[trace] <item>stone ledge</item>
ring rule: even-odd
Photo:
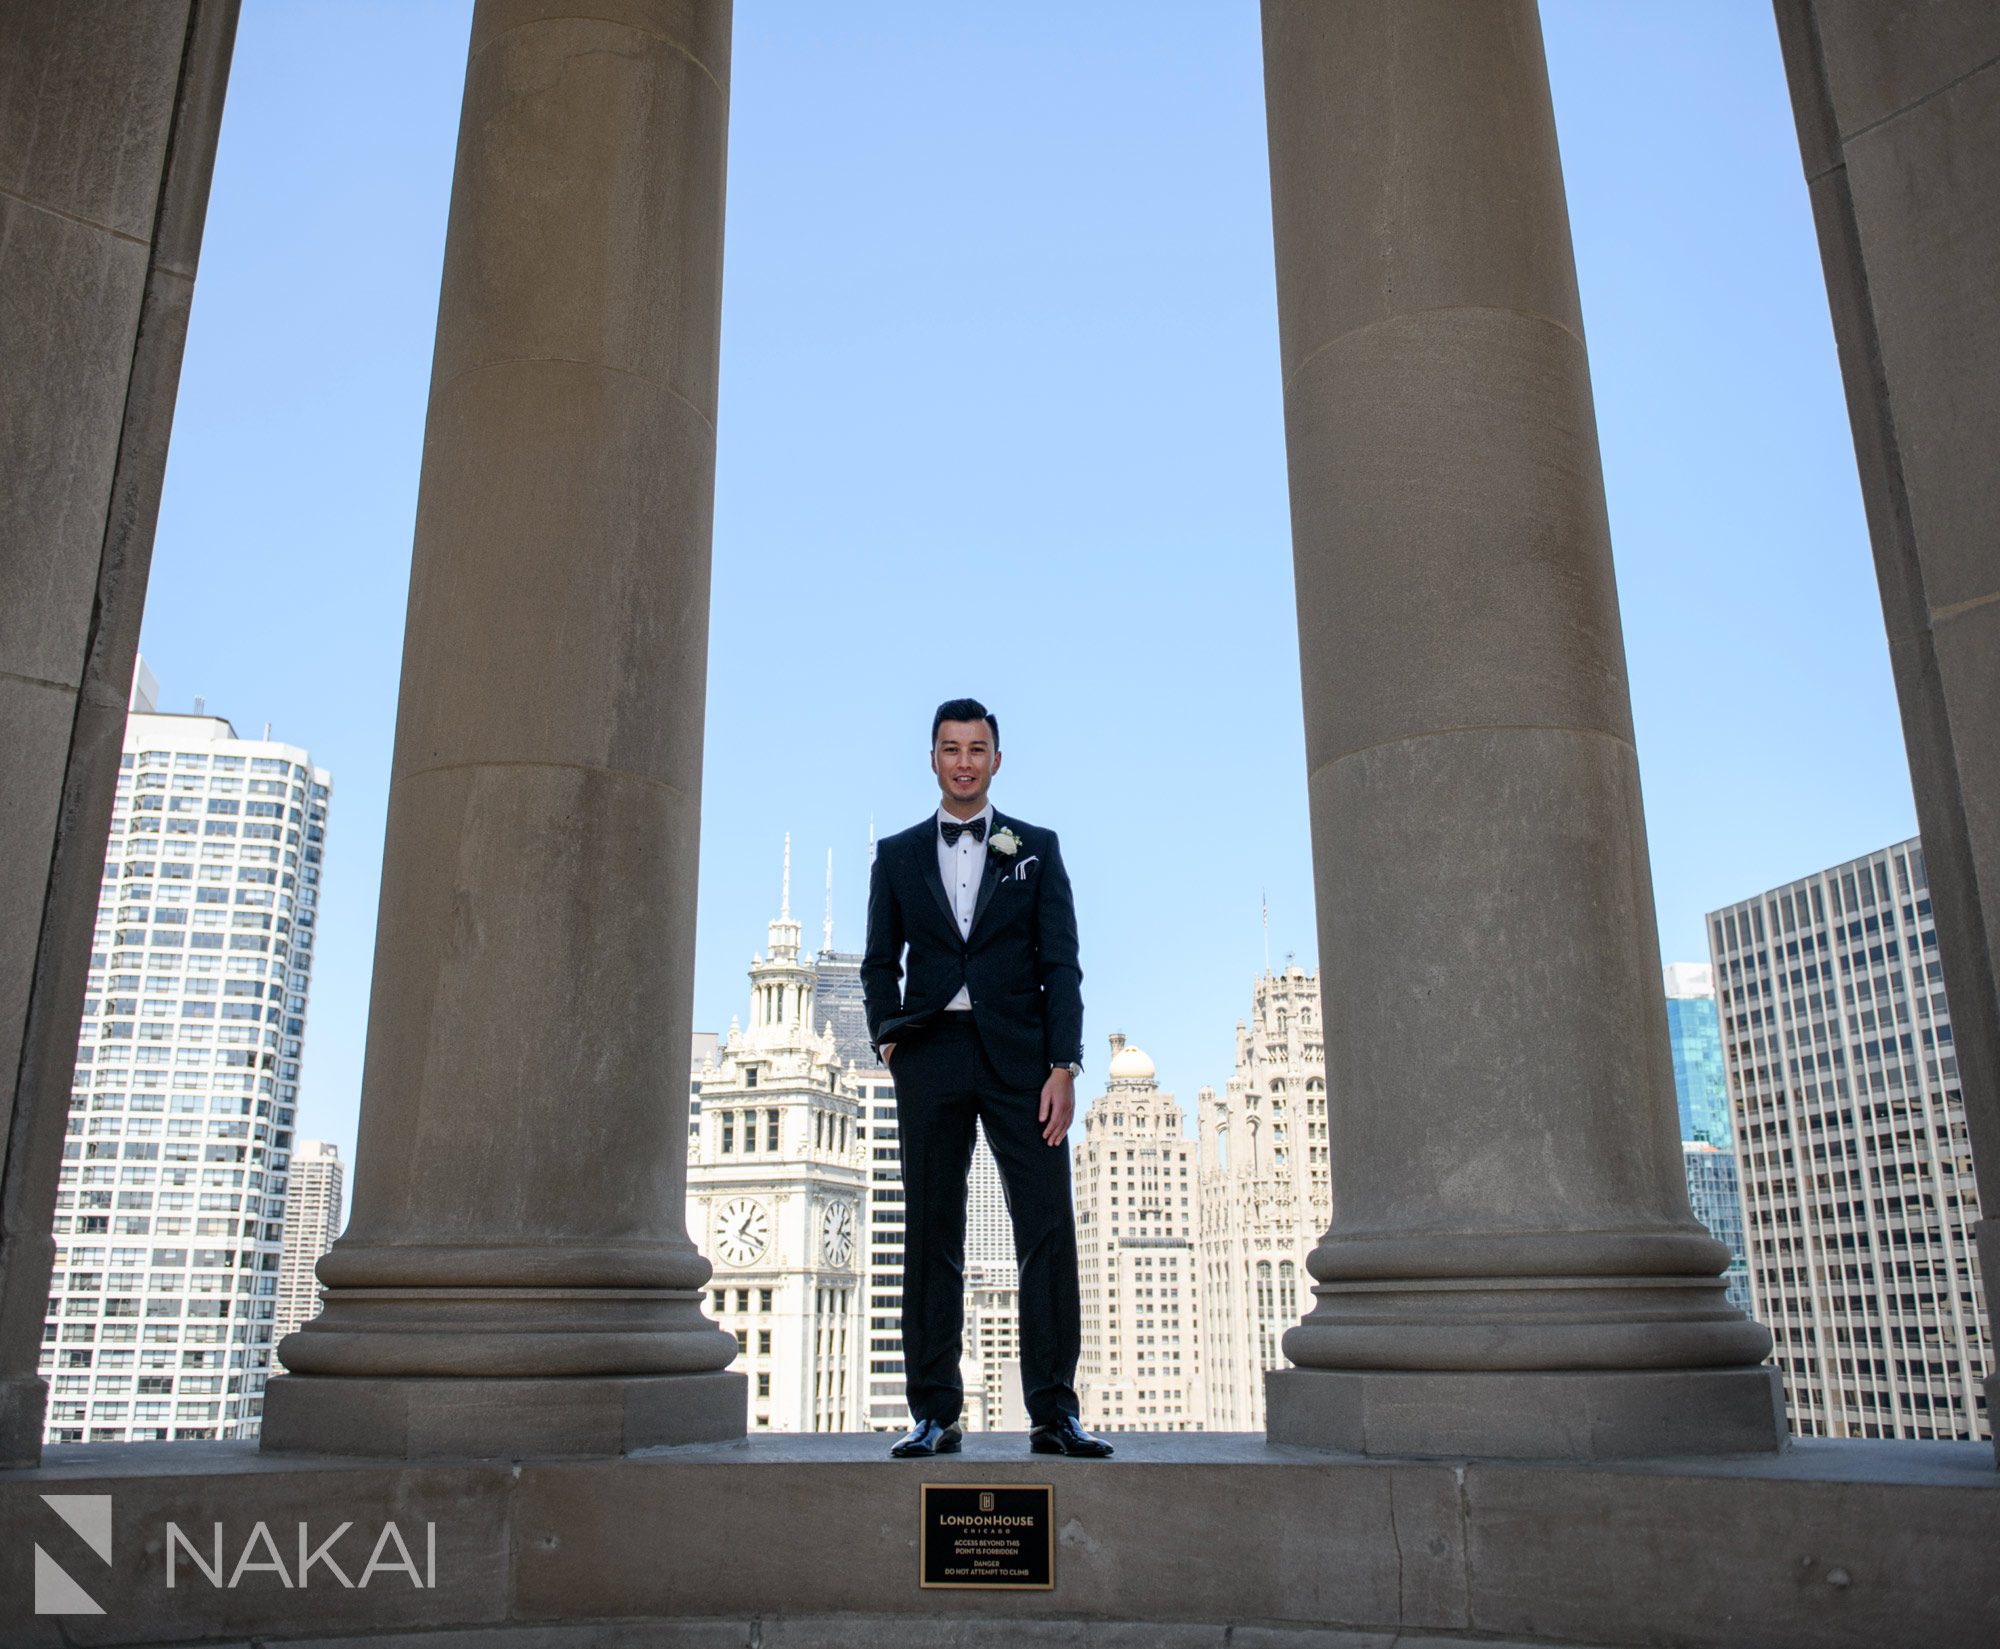
[[[583,1460],[391,1462],[259,1454],[254,1443],[56,1446],[38,1469],[0,1472],[0,1591],[9,1646],[345,1641],[509,1649],[739,1643],[752,1620],[765,1645],[862,1642],[860,1622],[886,1616],[904,1637],[868,1625],[866,1641],[983,1644],[1010,1624],[1018,1642],[1099,1642],[1172,1625],[1170,1643],[1207,1644],[1224,1625],[1275,1632],[1274,1646],[1312,1627],[1341,1649],[1388,1634],[1704,1649],[1872,1649],[1891,1641],[1987,1649],[2000,1616],[2000,1478],[1984,1445],[1806,1442],[1778,1454],[1585,1464],[1383,1460],[1270,1445],[1255,1434],[1124,1435],[1109,1463],[1030,1456],[1022,1436],[984,1434],[944,1461],[890,1462],[887,1436],[777,1437]],[[1053,1594],[920,1592],[915,1581],[916,1494],[922,1481],[1041,1481],[1055,1485],[1058,1588]],[[28,1616],[36,1544],[105,1607],[103,1616]],[[113,1561],[105,1565],[38,1497],[98,1492],[113,1496]],[[351,1582],[382,1546],[368,1585],[343,1588],[323,1565],[304,1588],[283,1585],[274,1558],[297,1580],[300,1523],[314,1548],[348,1522],[330,1553]],[[233,1588],[212,1586],[176,1542],[176,1587],[164,1585],[170,1520],[213,1562],[214,1525],[221,1523],[225,1579],[252,1555]],[[416,1588],[381,1530],[391,1521],[424,1585]]]
[[[1778,1452],[1788,1442],[1781,1382],[1775,1367],[1716,1369],[1503,1372],[1283,1369],[1266,1374],[1267,1433],[1273,1441],[1391,1458],[1461,1458],[1475,1452],[1486,1458],[1584,1460]]]
[[[703,1618],[582,1625],[522,1625],[283,1640],[286,1649],[1548,1649],[1548,1645],[1524,1640],[1250,1624],[1190,1624],[1160,1621],[939,1619],[909,1615],[828,1615],[824,1616]],[[218,1649],[260,1649],[271,1640],[261,1638],[214,1646]],[[1603,1649],[1607,1646],[1564,1644],[1559,1649]]]
[[[748,1376],[734,1371],[703,1371],[669,1375],[452,1379],[428,1377],[276,1375],[266,1386],[260,1444],[267,1453],[346,1455],[374,1459],[463,1458],[487,1437],[506,1436],[525,1454],[537,1457],[618,1455],[653,1446],[742,1439],[746,1429]]]

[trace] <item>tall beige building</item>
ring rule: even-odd
[[[1089,1428],[1166,1431],[1201,1430],[1206,1422],[1200,1375],[1199,1332],[1193,1240],[1195,1184],[1193,1143],[1184,1134],[1184,1112],[1172,1094],[1159,1090],[1151,1058],[1113,1034],[1106,1092],[1085,1113],[1083,1141],[1075,1148],[1074,1169],[1083,1329],[1078,1388],[1082,1423]]]
[[[789,840],[781,912],[768,926],[769,950],[752,961],[749,1027],[734,1021],[715,1053],[695,1074],[700,1109],[690,1133],[687,1215],[690,1234],[711,1265],[710,1314],[739,1344],[736,1367],[748,1375],[752,1431],[850,1431],[864,1428],[867,1396],[864,1291],[868,1160],[861,1094],[839,1057],[831,1027],[816,1015],[816,970],[800,945],[801,925],[790,914]]]
[[[1198,1097],[1200,1148],[1197,1236],[1204,1384],[1210,1429],[1261,1431],[1265,1427],[1264,1373],[1283,1366],[1281,1339],[1313,1303],[1306,1258],[1331,1221],[1325,1062],[1317,974],[1292,965],[1255,981],[1251,1018],[1237,1025],[1235,1070],[1222,1095],[1203,1088]]]
[[[1835,1437],[1983,1438],[1991,1435],[1983,1388],[1992,1342],[1973,1231],[1979,1213],[1958,1068],[1921,844],[1912,839],[1709,914],[1708,923],[1733,1119],[1754,1314],[1772,1330],[1792,1427],[1801,1434]]]
[[[279,1266],[274,1338],[278,1343],[318,1313],[320,1292],[313,1268],[339,1235],[345,1171],[337,1147],[329,1142],[303,1139],[294,1148],[285,1205],[282,1252]]]

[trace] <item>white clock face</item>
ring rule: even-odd
[[[851,1264],[854,1248],[854,1211],[851,1203],[838,1202],[829,1206],[824,1217],[822,1243],[823,1257],[830,1266],[844,1270]]]
[[[716,1248],[718,1256],[729,1265],[740,1267],[750,1265],[764,1253],[769,1241],[770,1225],[768,1213],[761,1204],[749,1198],[736,1198],[724,1204],[718,1212],[716,1226]]]

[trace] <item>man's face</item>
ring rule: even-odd
[[[991,725],[983,719],[969,722],[945,721],[938,726],[931,755],[931,768],[938,779],[942,797],[953,811],[967,817],[984,808],[993,775],[1000,768],[1001,754],[994,746]]]

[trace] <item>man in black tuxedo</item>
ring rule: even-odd
[[[1001,762],[997,721],[977,700],[957,698],[935,712],[930,762],[942,793],[938,813],[878,843],[870,879],[866,949],[861,971],[870,1037],[895,1082],[905,1200],[902,1337],[913,1429],[891,1449],[898,1458],[957,1452],[960,1446],[963,1247],[976,1119],[982,1123],[1005,1186],[1019,1265],[1021,1373],[1035,1451],[1089,1457],[1109,1456],[1112,1447],[1081,1429],[1073,1382],[1080,1349],[1080,1307],[1067,1135],[1080,1065],[1082,1022],[1077,932],[1072,896],[1054,832],[996,813],[987,796]]]

